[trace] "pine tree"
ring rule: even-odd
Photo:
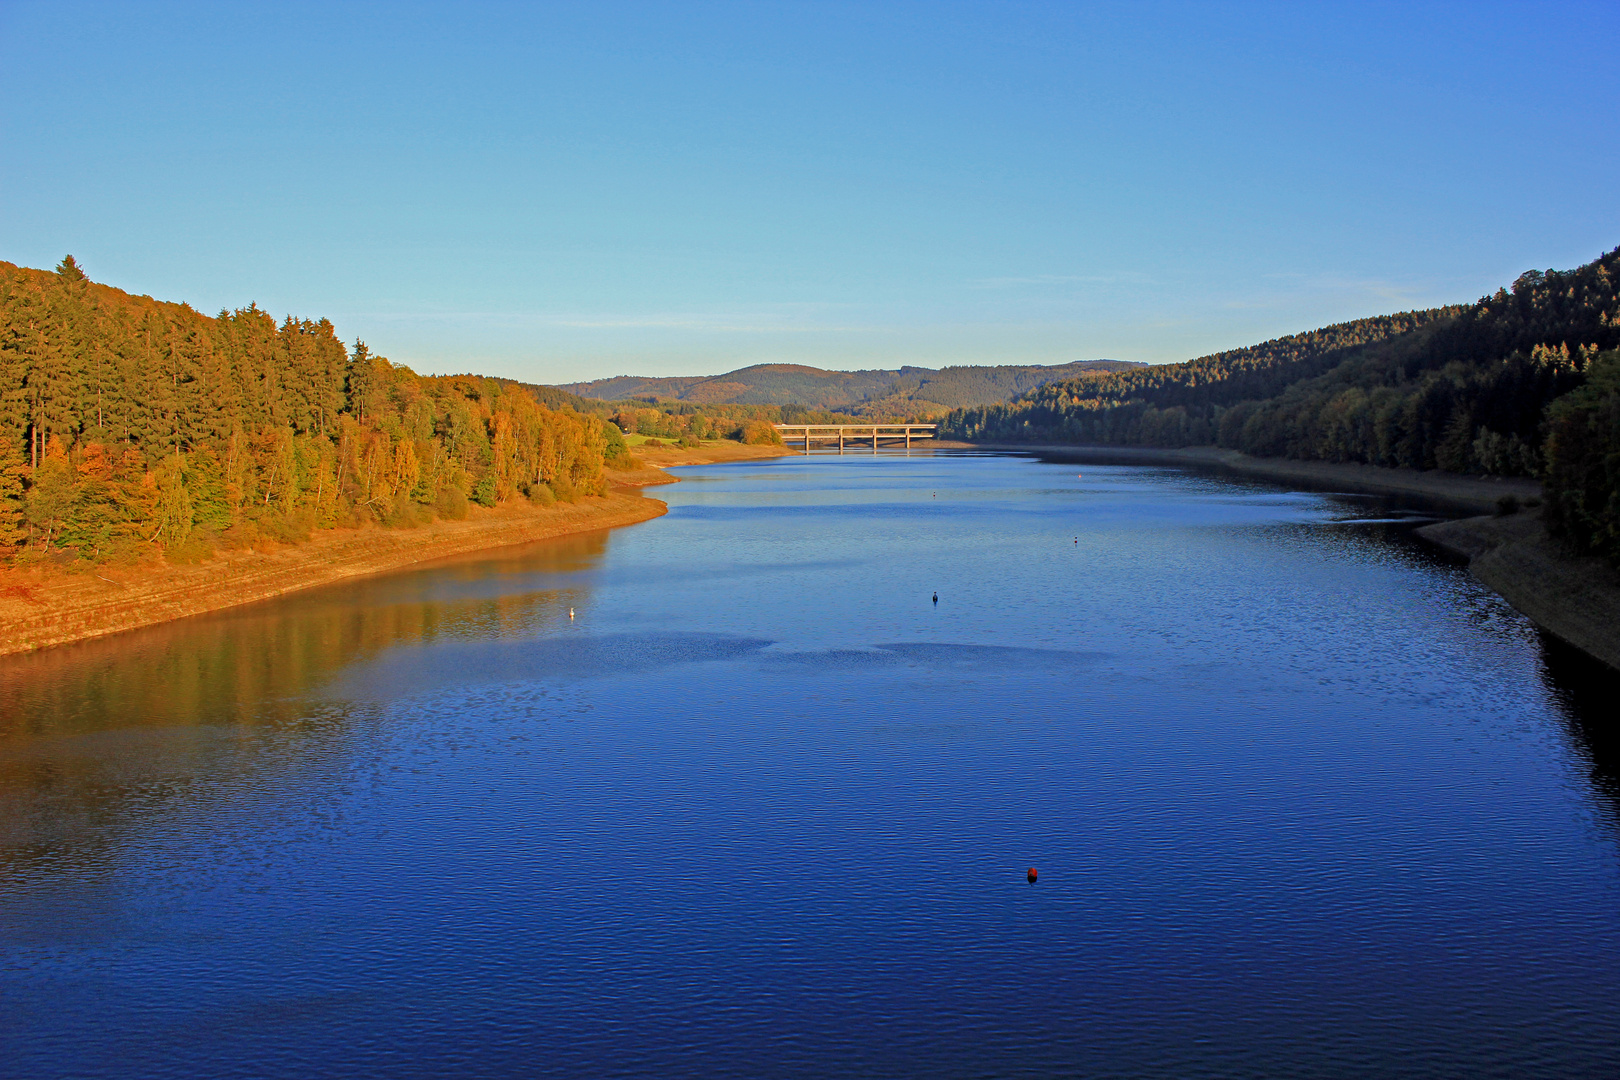
[[[78,487],[71,464],[58,436],[53,435],[49,441],[39,466],[33,470],[31,485],[25,500],[25,511],[28,521],[43,533],[43,542],[49,547],[72,512],[78,495]]]
[[[24,477],[27,471],[25,463],[13,439],[0,439],[0,548],[13,550],[24,543],[27,533],[24,509]]]
[[[139,543],[183,544],[190,529],[211,537],[242,525],[294,536],[309,522],[328,525],[364,518],[414,523],[432,506],[454,516],[464,513],[469,492],[494,503],[552,479],[560,490],[599,491],[602,441],[597,418],[540,407],[534,393],[476,377],[423,378],[356,343],[352,357],[327,320],[287,318],[279,324],[254,305],[206,317],[185,305],[163,303],[89,282],[75,260],[66,257],[53,273],[0,263],[0,449],[0,545],[31,535],[54,546],[76,546],[88,558]]]
[[[56,272],[63,282],[75,285],[88,283],[88,278],[79,266],[73,256],[69,254],[64,256],[63,260],[57,265]]]

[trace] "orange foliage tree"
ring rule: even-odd
[[[489,506],[523,496],[545,503],[601,494],[608,439],[602,419],[564,407],[550,409],[520,385],[474,376],[425,377],[374,354],[361,341],[346,349],[329,321],[273,317],[253,305],[208,317],[183,304],[164,303],[91,282],[70,256],[51,273],[0,262],[0,559],[28,558],[54,550],[94,561],[266,536],[293,542],[315,528],[381,523],[402,526],[466,514],[469,499]]]

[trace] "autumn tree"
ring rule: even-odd
[[[86,559],[270,535],[293,540],[315,527],[414,524],[434,515],[465,516],[469,498],[488,505],[545,491],[575,497],[603,491],[604,420],[568,408],[566,394],[473,376],[423,377],[372,352],[362,341],[345,349],[329,320],[271,316],[254,304],[207,317],[182,304],[167,304],[93,283],[71,257],[51,272],[0,264],[0,547],[70,547]]]

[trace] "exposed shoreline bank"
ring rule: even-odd
[[[1538,511],[1500,516],[1472,516],[1419,527],[1418,536],[1467,561],[1474,575],[1545,631],[1610,667],[1620,670],[1620,573],[1600,559],[1570,557],[1547,533]],[[1078,461],[1169,464],[1211,468],[1321,490],[1351,490],[1359,493],[1414,496],[1447,508],[1478,513],[1495,511],[1497,500],[1508,494],[1522,501],[1541,496],[1540,484],[1526,478],[1487,478],[1371,466],[1250,457],[1239,452],[1211,447],[1176,449],[1044,445],[952,443],[955,447],[1065,455]]]
[[[28,652],[235,607],[352,578],[385,573],[437,559],[650,520],[667,513],[667,504],[629,489],[680,482],[668,470],[679,466],[770,459],[795,453],[786,447],[721,444],[684,450],[671,447],[642,451],[643,467],[630,471],[607,470],[616,490],[609,495],[544,509],[516,506],[474,511],[465,521],[438,521],[418,529],[329,530],[300,545],[225,552],[202,565],[103,569],[93,574],[43,570],[9,572],[0,581],[0,655]],[[1599,559],[1570,559],[1548,535],[1536,513],[1471,517],[1420,527],[1419,536],[1468,561],[1473,574],[1548,632],[1615,669],[1620,669],[1620,573]],[[1182,465],[1216,469],[1322,490],[1415,496],[1455,510],[1490,511],[1504,494],[1526,499],[1540,495],[1540,485],[1525,479],[1489,479],[1365,466],[1255,458],[1218,448],[1165,449],[1053,445],[956,443],[940,441],[938,449],[972,449],[1064,455],[1078,461]]]
[[[792,453],[783,446],[716,443],[693,448],[657,447],[642,451],[643,466],[633,470],[604,470],[615,489],[608,495],[543,509],[517,504],[487,510],[473,506],[464,521],[440,520],[415,529],[368,528],[325,530],[299,545],[262,544],[255,549],[224,551],[202,564],[99,568],[84,572],[40,568],[0,572],[0,656],[30,652],[232,608],[349,579],[386,573],[443,558],[642,522],[666,514],[668,505],[633,489],[679,482],[667,467],[772,458]]]
[[[1538,513],[1522,513],[1500,517],[1482,516],[1435,523],[1417,529],[1419,536],[1467,560],[1472,573],[1545,631],[1616,670],[1620,670],[1620,571],[1596,557],[1570,557],[1547,533]]]
[[[1451,508],[1479,513],[1493,511],[1499,498],[1507,494],[1522,500],[1541,496],[1540,483],[1526,478],[1489,478],[1362,465],[1251,457],[1240,452],[1213,447],[1175,449],[1029,444],[949,443],[947,447],[1054,454],[1098,462],[1178,464],[1224,470],[1285,483],[1298,483],[1317,490],[1350,490],[1366,494],[1389,494],[1417,496]]]
[[[484,510],[476,507],[465,521],[439,521],[414,529],[363,528],[320,531],[304,544],[222,552],[199,566],[102,567],[93,573],[40,570],[10,571],[0,581],[0,655],[29,652],[244,605],[340,581],[387,572],[446,557],[637,523],[661,516],[668,511],[663,501],[620,489],[609,494],[544,509],[523,505]]]

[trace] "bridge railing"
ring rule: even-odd
[[[868,424],[779,424],[772,425],[782,436],[785,444],[802,443],[807,454],[813,442],[822,442],[830,447],[834,442],[841,451],[850,443],[858,445],[868,444],[875,453],[881,442],[886,440],[897,445],[901,443],[909,449],[913,440],[936,438],[937,424],[878,423]]]

